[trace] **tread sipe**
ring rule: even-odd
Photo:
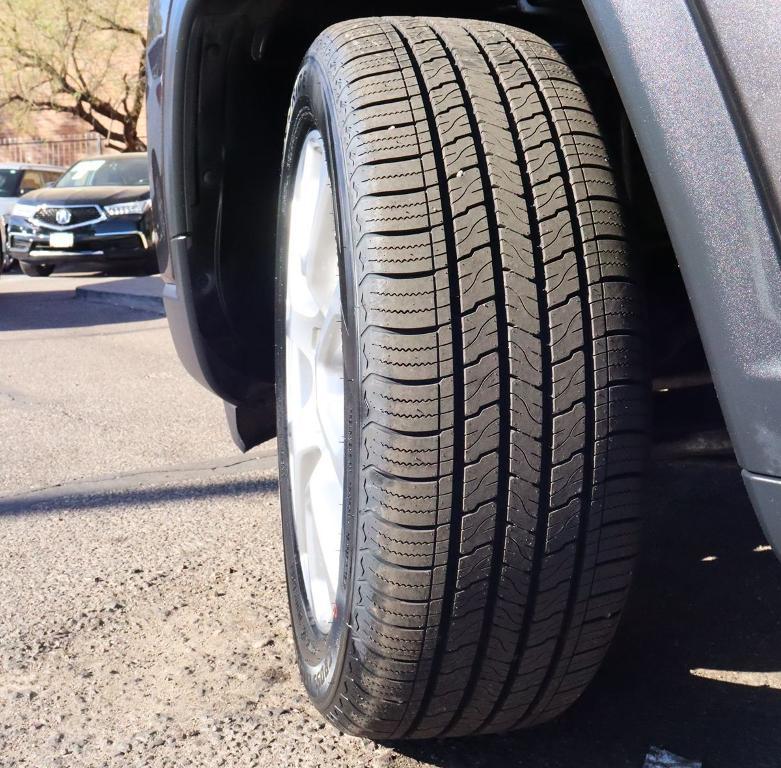
[[[566,710],[590,682],[616,629],[630,582],[636,550],[646,428],[642,300],[630,276],[621,208],[603,140],[586,98],[572,72],[550,45],[527,32],[493,23],[419,18],[389,18],[343,22],[322,34],[309,53],[330,83],[347,171],[352,214],[362,405],[357,547],[346,662],[324,712],[341,729],[375,738],[423,738],[497,732],[542,723]]]

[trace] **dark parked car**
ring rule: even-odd
[[[48,276],[58,264],[89,269],[121,266],[136,267],[150,271],[157,271],[146,153],[135,153],[82,160],[70,168],[54,186],[37,190],[22,197],[13,208],[8,219],[6,249],[9,257],[17,259],[24,273],[31,276]]]
[[[153,0],[149,53],[149,134],[167,313],[179,353],[191,373],[224,400],[236,443],[247,449],[277,434],[285,561],[294,637],[303,680],[316,706],[341,730],[378,739],[422,738],[492,733],[544,723],[572,706],[596,673],[621,618],[635,563],[642,508],[654,502],[643,486],[649,440],[685,436],[722,412],[755,509],[777,553],[781,544],[781,54],[781,3],[708,0],[418,0],[375,0],[370,8],[388,17],[360,19],[365,4],[261,0]]]
[[[23,163],[0,163],[0,254],[2,254],[2,265],[0,271],[5,271],[15,262],[6,252],[5,245],[7,220],[18,198],[30,192],[50,185],[59,180],[65,169],[54,166]]]

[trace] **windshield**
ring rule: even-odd
[[[147,158],[143,156],[117,156],[100,159],[96,159],[81,161],[69,169],[56,186],[62,188],[105,186],[141,187],[149,185]]]
[[[19,181],[22,175],[20,171],[13,169],[0,169],[0,198],[18,197],[18,193]]]

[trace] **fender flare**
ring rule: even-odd
[[[765,30],[781,28],[781,7],[774,3],[730,4],[715,0],[658,0],[652,4],[628,0],[584,0],[629,118],[655,190],[682,273],[744,481],[763,528],[778,555],[781,551],[781,375],[781,240],[779,233],[781,172],[781,125],[778,106],[781,102],[781,61],[761,54],[769,39]],[[762,60],[762,69],[750,65]]]

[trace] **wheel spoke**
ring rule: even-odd
[[[309,585],[313,610],[318,624],[326,624],[332,619],[335,597],[328,574],[327,557],[322,545],[315,522],[316,516],[310,514],[307,521],[306,540],[307,545],[306,550]]]
[[[287,323],[287,341],[314,366],[314,358],[315,346],[323,324],[323,316],[318,312],[312,313],[309,307],[303,306],[299,303],[292,303],[288,306]]]
[[[320,335],[316,355],[318,412],[325,439],[325,447],[339,476],[343,476],[344,454],[344,369],[342,343],[342,319],[340,290],[338,284],[332,292]]]
[[[317,431],[308,427],[316,417],[314,395],[309,398],[309,404],[300,409],[293,420],[288,423],[288,433],[292,498],[297,534],[303,533],[304,521],[309,504],[307,498],[311,483],[312,476],[318,463],[322,461],[322,442]]]
[[[338,282],[332,289],[325,306],[323,309],[323,317],[322,336],[325,338],[338,334],[341,342],[342,320],[342,313],[340,289]]]
[[[311,492],[318,499],[319,513],[314,517],[314,521],[318,542],[325,559],[330,584],[334,592],[338,580],[339,554],[341,546],[342,482],[331,462],[324,457],[317,464],[312,473],[310,481]]]
[[[303,271],[306,277],[308,289],[323,316],[327,314],[332,293],[338,285],[338,274],[334,214],[332,193],[326,165],[323,161],[322,170],[317,182],[318,187],[316,200],[313,209],[312,218],[308,225],[311,229],[309,245],[303,266]]]

